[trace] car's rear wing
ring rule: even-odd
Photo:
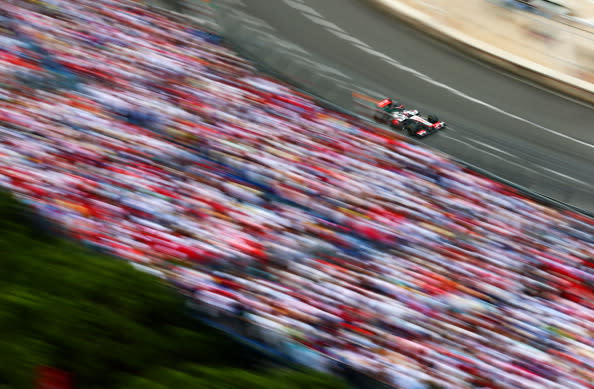
[[[381,100],[376,103],[376,106],[379,108],[383,108],[393,103],[393,100],[388,98],[384,98],[386,99]]]

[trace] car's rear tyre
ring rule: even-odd
[[[429,115],[427,119],[431,124],[434,124],[439,122],[439,120],[437,116],[433,115]]]
[[[389,115],[386,112],[382,111],[376,111],[373,118],[377,122],[383,123],[387,121],[389,119]]]

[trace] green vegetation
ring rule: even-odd
[[[345,387],[335,378],[315,372],[300,372],[280,369],[255,372],[233,368],[214,368],[191,365],[174,370],[168,369],[162,369],[152,372],[149,376],[136,378],[124,385],[121,389],[149,389],[184,388],[217,389],[233,389],[237,388],[250,389],[272,388],[277,389],[327,389]]]
[[[214,330],[199,324],[185,315],[181,298],[175,291],[151,276],[134,270],[126,263],[98,255],[76,244],[56,237],[24,206],[0,191],[0,388],[34,388],[34,371],[40,364],[70,372],[75,388],[161,389],[172,388],[237,388],[327,389],[344,387],[343,382],[335,378],[311,372],[302,372],[283,369],[259,369],[260,361],[255,353]]]

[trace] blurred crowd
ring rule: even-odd
[[[311,100],[259,74],[246,62],[220,44],[220,38],[132,1],[49,0],[45,1],[4,1],[0,18],[0,183],[86,244],[133,261],[166,270],[175,283],[215,310],[240,314],[245,320],[288,335],[305,345],[403,389],[428,388],[428,382],[448,388],[594,389],[594,223],[583,216],[542,206],[431,151],[365,127],[350,118],[315,105]]]

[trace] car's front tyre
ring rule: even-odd
[[[403,128],[408,135],[412,137],[413,136],[415,136],[415,128],[414,124],[410,123],[408,124],[406,124]]]
[[[431,123],[432,124],[438,123],[439,121],[438,117],[435,115],[430,115],[427,117],[427,121]]]

